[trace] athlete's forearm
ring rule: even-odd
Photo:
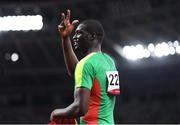
[[[84,115],[85,113],[80,109],[79,105],[74,102],[75,103],[73,103],[66,108],[62,109],[57,109],[53,111],[53,116],[54,118],[59,117],[74,118],[76,118]]]
[[[62,45],[64,58],[67,70],[69,75],[72,76],[73,76],[75,69],[76,65],[78,62],[77,56],[75,54],[72,47],[70,38],[68,37],[64,38],[62,38]]]

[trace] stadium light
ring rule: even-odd
[[[143,45],[139,44],[137,46],[136,44],[135,51],[136,54],[138,59],[141,59],[145,56],[141,53],[144,53],[144,49]]]
[[[176,52],[174,47],[169,47],[169,51],[170,55],[174,55],[175,53]]]
[[[139,44],[135,46],[127,46],[123,47],[123,53],[122,53],[124,57],[130,60],[135,60],[139,59],[146,58],[150,57],[150,53],[148,49],[145,49],[143,45]]]
[[[168,46],[171,45],[164,42],[160,43],[158,43],[155,47],[155,51],[154,52],[157,57],[168,56],[169,54],[173,55],[174,53],[174,48],[172,46]]]
[[[179,45],[179,41],[175,40],[173,44],[175,46],[173,47],[178,47]]]
[[[155,48],[154,44],[150,43],[148,46],[148,50],[151,52],[153,52]]]
[[[140,44],[138,44],[134,46],[135,45],[121,47],[122,49],[123,47],[122,52],[119,53],[120,54],[124,57],[129,60],[136,60],[144,58],[149,58],[150,56],[154,57],[154,56],[159,58],[164,56],[173,55],[176,53],[180,54],[180,45],[179,41],[175,40],[174,42],[169,41],[169,42],[166,43],[166,42],[159,43],[155,45],[152,43],[148,44],[148,46],[144,46]],[[116,49],[117,51],[118,52],[118,49]]]
[[[180,46],[177,46],[176,49],[176,53],[180,54]]]
[[[144,56],[145,58],[149,58],[151,55],[148,49],[144,49]]]
[[[19,57],[20,56],[16,53],[13,53],[11,56],[11,60],[14,62],[18,61]]]
[[[5,53],[4,57],[6,61],[7,60],[10,60],[11,58],[11,57],[10,53]]]
[[[168,56],[169,54],[169,47],[167,43],[163,42],[162,44],[161,42],[161,45],[163,56]]]
[[[8,16],[0,17],[0,31],[19,31],[24,30],[22,31],[35,30],[41,30],[43,26],[43,21],[42,21],[43,19],[41,15],[28,15],[26,16],[23,15],[19,16]]]
[[[169,48],[170,47],[174,47],[173,43],[170,41],[168,43]]]
[[[126,46],[124,47],[123,48],[123,54],[125,58],[132,60],[136,60],[137,59],[134,53],[133,52],[134,46],[129,47],[131,46]]]

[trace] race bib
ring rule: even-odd
[[[108,81],[108,83],[107,92],[114,95],[118,95],[120,92],[119,77],[118,71],[107,71],[106,74]]]

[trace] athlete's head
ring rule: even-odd
[[[90,49],[99,45],[101,46],[102,43],[104,38],[104,31],[103,27],[99,21],[95,20],[86,20],[80,23],[75,31],[75,33],[73,37],[74,45],[76,49],[83,51],[85,51],[85,52]]]

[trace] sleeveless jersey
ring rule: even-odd
[[[82,87],[88,88],[91,91],[89,104],[88,111],[84,116],[80,117],[80,124],[114,124],[113,109],[114,111],[115,102],[116,98],[115,95],[109,95],[107,91],[108,83],[107,75],[106,72],[111,71],[117,71],[115,64],[112,58],[108,55],[104,53],[100,52],[94,52],[81,59],[78,63],[76,67],[75,74],[75,88]]]

